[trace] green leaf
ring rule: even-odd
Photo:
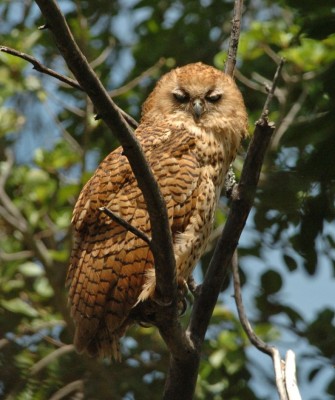
[[[286,254],[284,254],[283,257],[287,267],[288,267],[289,271],[291,272],[296,270],[298,266],[296,260],[292,257]]]
[[[7,310],[11,312],[19,314],[23,314],[29,317],[36,317],[39,315],[36,309],[34,309],[31,305],[19,298],[14,298],[16,299],[6,300],[1,300],[1,306]]]
[[[24,276],[29,277],[36,277],[44,275],[44,271],[42,267],[39,265],[33,262],[27,262],[20,265],[19,270]]]
[[[266,294],[273,294],[277,292],[281,289],[283,283],[281,275],[276,271],[271,269],[267,271],[261,276],[261,282],[262,288]]]
[[[51,298],[49,297],[53,296],[54,292],[47,278],[43,277],[39,278],[41,279],[37,279],[34,285],[34,288],[38,295],[48,298]]]

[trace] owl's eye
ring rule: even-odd
[[[212,103],[214,103],[218,101],[222,98],[222,94],[218,93],[214,94],[209,94],[206,96],[206,100]]]
[[[173,94],[174,98],[180,103],[187,103],[190,99],[189,94],[185,92],[180,90],[177,90],[173,92]]]

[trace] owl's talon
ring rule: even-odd
[[[153,296],[152,301],[158,305],[162,307],[167,307],[171,305],[172,304],[172,300],[165,300],[162,298],[158,298],[160,297]]]
[[[187,301],[185,297],[181,298],[178,302],[178,316],[180,317],[184,315],[187,309],[188,303],[187,305]],[[180,306],[181,304],[181,308]]]
[[[148,322],[141,321],[137,323],[139,324],[139,325],[144,328],[149,328],[153,326],[154,325]]]

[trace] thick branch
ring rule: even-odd
[[[61,12],[54,0],[35,0],[46,20],[47,26],[53,34],[58,48],[75,77],[92,101],[102,119],[119,140],[128,159],[148,207],[152,231],[152,246],[156,270],[156,293],[159,298],[170,300],[176,298],[176,283],[175,262],[171,237],[165,203],[153,174],[147,163],[143,152],[135,136],[129,127],[97,77],[77,45]]]
[[[265,153],[274,131],[274,126],[266,120],[267,110],[264,110],[259,121],[257,121],[253,137],[248,150],[241,176],[240,183],[233,189],[231,208],[221,236],[216,247],[202,286],[199,297],[195,301],[189,326],[189,330],[192,338],[198,342],[202,343],[224,279],[231,264],[231,260],[251,209]],[[282,67],[282,62],[276,72],[272,87],[268,96],[268,98],[272,96],[278,80],[279,73]],[[266,101],[267,106],[270,103]]]

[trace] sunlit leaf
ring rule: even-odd
[[[29,277],[36,277],[41,276],[45,273],[44,272],[43,268],[39,265],[33,262],[27,262],[20,265],[19,270],[24,276]]]
[[[7,310],[12,312],[14,313],[23,314],[29,317],[37,317],[38,313],[36,309],[31,306],[31,305],[19,298],[13,298],[15,299],[7,300],[2,300],[0,301],[0,305]]]

